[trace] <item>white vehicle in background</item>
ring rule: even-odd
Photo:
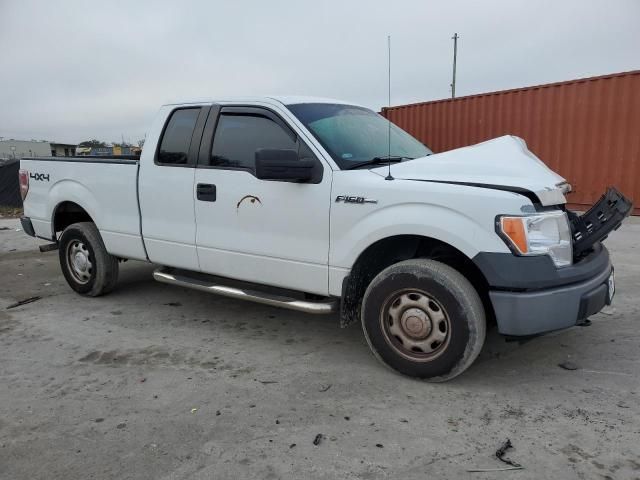
[[[567,183],[532,154],[521,139],[505,136],[473,146],[436,154],[402,130],[366,108],[337,101],[300,98],[244,98],[162,106],[151,129],[141,157],[26,158],[21,161],[20,181],[24,202],[23,229],[29,234],[53,242],[43,249],[59,249],[61,268],[69,286],[82,295],[95,296],[110,292],[116,284],[120,259],[134,259],[160,265],[153,275],[159,281],[311,313],[330,313],[339,309],[342,326],[360,320],[370,347],[383,363],[407,375],[434,380],[447,380],[466,370],[482,350],[487,323],[496,321],[499,333],[511,337],[527,337],[579,324],[611,302],[614,292],[613,267],[602,241],[631,211],[631,203],[613,188],[586,214],[581,217],[565,209]]]

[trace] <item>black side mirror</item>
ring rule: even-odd
[[[257,178],[265,180],[283,180],[303,182],[307,182],[311,180],[313,176],[314,160],[310,159],[299,159],[298,154],[295,150],[283,149],[258,149],[255,153],[255,173]]]

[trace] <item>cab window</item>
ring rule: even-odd
[[[200,108],[189,108],[187,109],[179,109],[174,111],[168,121],[160,143],[160,147],[158,151],[156,163],[164,165],[184,165],[188,163],[188,156],[193,134],[200,111]]]
[[[298,142],[276,122],[263,116],[257,115],[221,113],[215,133],[212,150],[209,159],[209,166],[254,170],[256,149],[291,149],[298,150]]]

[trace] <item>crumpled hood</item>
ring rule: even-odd
[[[482,143],[392,165],[391,170],[392,176],[398,179],[468,184],[497,188],[505,190],[510,189],[498,187],[512,187],[513,191],[526,191],[533,192],[542,205],[551,205],[564,204],[566,200],[564,194],[568,185],[565,179],[550,169],[532,153],[528,150],[525,142],[521,138],[513,136],[503,136]],[[372,170],[379,174],[386,173],[386,166]]]

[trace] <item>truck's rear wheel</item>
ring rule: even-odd
[[[118,276],[118,259],[107,252],[98,230],[92,222],[82,222],[70,225],[63,232],[59,241],[59,256],[62,272],[67,282],[73,290],[83,295],[90,296],[98,296],[108,293],[115,287]]]
[[[457,376],[469,367],[479,354],[485,339],[486,325],[483,304],[476,290],[464,276],[454,269],[440,262],[424,259],[413,259],[394,264],[378,274],[369,285],[363,298],[362,321],[365,336],[376,357],[388,366],[406,375],[436,381],[445,381]]]

